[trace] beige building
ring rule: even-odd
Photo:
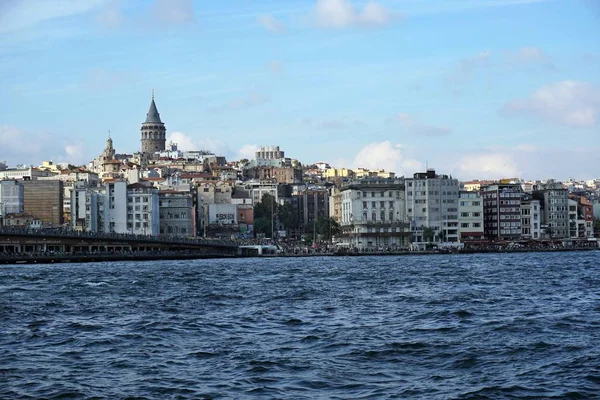
[[[24,189],[23,194],[24,199],[23,204],[24,213],[32,216],[41,220],[45,226],[58,227],[62,226],[64,220],[63,215],[63,199],[64,193],[63,186],[63,182],[59,180],[24,180],[22,183]]]

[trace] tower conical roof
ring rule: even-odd
[[[154,100],[154,96],[153,95],[152,100],[145,122],[148,123],[162,123],[161,119]]]

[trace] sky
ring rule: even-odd
[[[140,151],[140,131],[154,91],[157,106],[167,130],[167,141],[176,142],[181,150],[209,150],[232,161],[252,157],[259,146],[279,145],[287,156],[306,164],[323,161],[334,167],[384,169],[406,177],[429,167],[462,180],[519,177],[525,179],[600,179],[600,0],[146,0],[0,0],[0,159],[11,165],[41,165],[42,160],[86,164],[103,151],[109,132],[118,154]]]

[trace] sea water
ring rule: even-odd
[[[262,258],[240,259],[0,266],[0,399],[233,399],[254,398],[277,399],[494,399],[600,398],[600,251],[579,252],[365,257]]]

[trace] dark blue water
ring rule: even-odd
[[[188,398],[237,399],[247,398],[284,399],[493,399],[516,398],[541,399],[585,399],[600,398],[600,251],[589,252],[382,257],[255,259],[0,266],[0,399],[46,398],[51,399],[184,399]]]

